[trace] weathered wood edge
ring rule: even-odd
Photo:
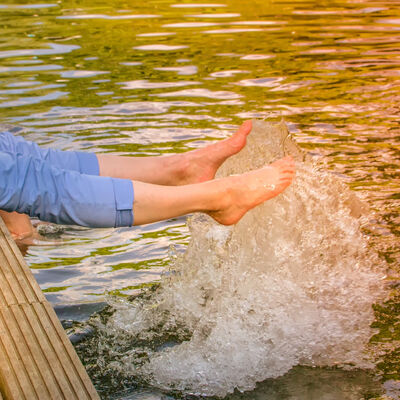
[[[4,223],[0,217],[0,400],[44,400],[48,399],[83,400],[99,399],[98,395],[53,309],[46,299]]]

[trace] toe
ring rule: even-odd
[[[239,134],[243,134],[247,136],[250,132],[252,128],[252,121],[250,120],[246,120],[246,121],[242,123],[242,124],[239,128],[237,132]]]

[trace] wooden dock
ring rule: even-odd
[[[4,223],[0,217],[0,400],[40,400],[55,399],[75,400],[100,399],[53,309],[44,296],[19,250],[8,231]]]

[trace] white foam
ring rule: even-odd
[[[251,390],[258,381],[282,375],[296,365],[339,365],[369,368],[372,364],[364,350],[371,333],[370,325],[374,317],[371,305],[383,296],[382,279],[385,266],[360,232],[362,205],[336,177],[307,162],[298,161],[296,181],[284,193],[251,211],[234,227],[222,227],[204,215],[195,215],[189,223],[192,239],[184,255],[179,255],[170,267],[174,271],[163,278],[160,288],[144,300],[116,305],[115,313],[102,329],[115,334],[121,340],[134,337],[150,342],[165,332],[176,331],[176,336],[187,339],[175,345],[160,347],[147,352],[148,361],[139,363],[135,350],[125,354],[110,367],[128,374],[138,374],[160,389],[174,389],[200,394],[223,396],[234,389]],[[283,125],[274,126],[259,121],[254,123],[253,131],[244,150],[226,162],[220,172],[220,176],[239,173],[262,166],[289,151],[300,160],[303,156],[291,139],[285,139],[287,132]]]

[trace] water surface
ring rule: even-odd
[[[399,178],[400,140],[399,127],[400,3],[392,1],[339,1],[323,3],[316,1],[227,1],[217,4],[152,0],[145,3],[116,1],[67,1],[53,3],[7,2],[0,5],[0,94],[1,122],[22,127],[20,134],[45,146],[68,150],[84,150],[134,156],[158,155],[183,152],[200,147],[229,135],[244,119],[269,117],[273,120],[284,118],[297,141],[315,159],[323,160],[328,170],[339,176],[370,205],[370,219],[363,229],[371,244],[389,264],[388,280],[393,286],[391,299],[384,307],[377,307],[377,326],[380,330],[374,340],[379,342],[383,356],[378,372],[387,380],[400,379],[398,343],[400,339],[398,278],[400,261],[399,240]],[[63,241],[58,245],[30,247],[26,258],[47,297],[60,310],[68,310],[70,319],[82,318],[77,304],[103,301],[107,292],[122,296],[137,293],[141,288],[158,281],[168,262],[168,252],[172,243],[179,251],[186,248],[189,238],[184,217],[133,229],[126,228],[97,230],[69,227],[53,235]],[[357,399],[368,394],[357,393]]]

